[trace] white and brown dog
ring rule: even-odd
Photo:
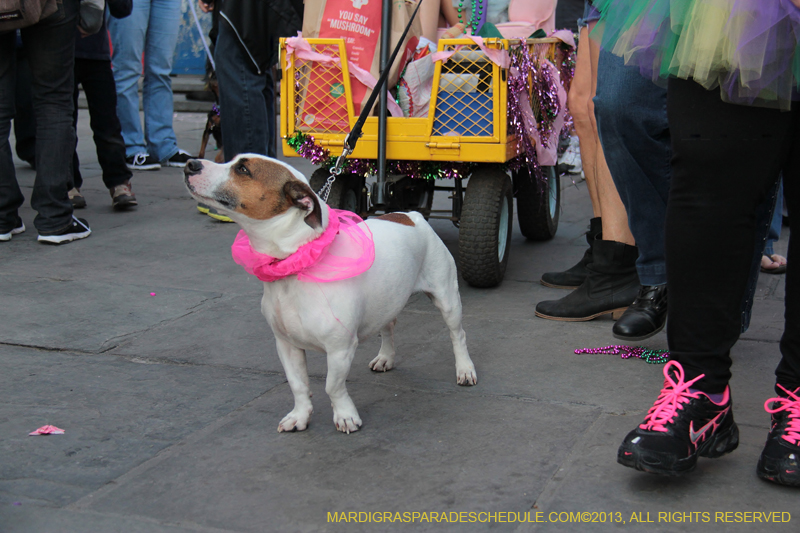
[[[344,384],[359,341],[381,334],[381,349],[368,366],[375,371],[388,371],[394,366],[393,329],[398,315],[414,292],[425,292],[441,312],[449,329],[455,355],[457,383],[461,385],[477,384],[475,368],[469,356],[462,327],[462,313],[455,262],[444,244],[419,213],[391,214],[364,222],[371,232],[374,240],[375,258],[371,267],[360,275],[327,283],[302,282],[293,275],[274,282],[265,282],[261,310],[275,334],[278,353],[295,399],[294,408],[279,422],[278,431],[304,430],[308,425],[312,410],[305,353],[307,349],[326,352],[328,369],[325,389],[332,402],[334,422],[338,430],[349,433],[358,430],[362,422]],[[185,184],[194,198],[225,213],[243,228],[254,251],[280,259],[286,258],[323,233],[328,224],[329,213],[301,173],[281,161],[254,154],[242,154],[229,163],[220,165],[206,160],[190,160],[185,167]]]

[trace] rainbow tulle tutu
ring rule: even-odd
[[[626,64],[638,66],[643,75],[658,81],[669,77],[692,78],[709,90],[719,87],[724,101],[789,109],[792,101],[800,99],[800,9],[789,0],[594,0],[602,15],[591,37],[598,39],[604,49],[624,58]]]

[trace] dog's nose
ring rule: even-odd
[[[193,159],[189,159],[184,168],[184,172],[187,176],[190,175],[196,174],[202,171],[203,167],[203,163],[199,160]]]

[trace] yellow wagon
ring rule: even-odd
[[[459,227],[459,267],[469,285],[487,287],[500,284],[508,261],[513,212],[513,197],[517,198],[518,221],[524,237],[536,240],[551,239],[557,230],[560,198],[559,175],[554,166],[541,168],[544,179],[534,180],[525,164],[508,174],[508,164],[526,150],[510,126],[508,117],[509,69],[493,62],[481,46],[469,38],[439,40],[438,51],[451,53],[447,59],[435,62],[432,92],[427,117],[387,117],[386,122],[386,159],[393,162],[394,173],[386,178],[379,192],[377,182],[368,188],[365,175],[378,156],[378,116],[369,116],[363,128],[363,134],[349,159],[354,161],[352,171],[340,174],[334,182],[327,202],[334,207],[351,210],[365,216],[392,211],[417,210],[427,217],[449,219]],[[280,127],[284,156],[300,156],[300,144],[313,147],[318,160],[323,149],[337,157],[359,114],[354,102],[344,39],[306,39],[312,53],[305,60],[281,39],[281,102]],[[536,64],[547,60],[557,64],[563,61],[563,49],[556,38],[522,40],[487,39],[482,43],[487,51],[504,50],[526,54]],[[447,167],[454,178],[452,186],[437,186],[432,179],[413,179],[403,168],[426,169]],[[446,190],[452,200],[452,210],[432,210],[433,192]],[[542,120],[542,105],[528,80],[528,97],[537,120]],[[320,189],[330,174],[323,166],[310,177],[312,188]],[[382,202],[375,206],[373,198],[381,198]],[[461,180],[469,177],[466,187]]]

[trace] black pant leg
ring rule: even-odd
[[[789,210],[790,230],[785,292],[785,319],[784,332],[780,344],[782,359],[776,370],[776,381],[791,391],[800,387],[800,268],[797,263],[800,262],[800,235],[795,235],[791,230],[796,228],[800,233],[800,108],[796,102],[793,117],[793,129],[794,135],[792,148],[783,169],[784,185],[784,195]]]
[[[758,108],[722,103],[718,90],[707,91],[693,81],[669,80],[668,111],[673,147],[672,180],[667,210],[666,237],[667,277],[670,290],[668,337],[673,359],[681,363],[686,371],[687,380],[705,374],[698,386],[709,393],[722,392],[730,377],[730,350],[738,338],[741,324],[741,305],[747,284],[756,232],[756,209],[767,197],[778,178],[783,161],[790,149],[792,114],[770,109]],[[714,258],[714,269],[703,264],[709,258]]]
[[[87,99],[90,116],[90,124],[93,132],[97,153],[98,160],[103,172],[103,181],[106,187],[110,189],[131,179],[132,173],[125,163],[125,145],[121,132],[121,126],[116,111],[117,98],[115,85],[110,61],[85,59],[78,59],[82,66],[82,85]]]

